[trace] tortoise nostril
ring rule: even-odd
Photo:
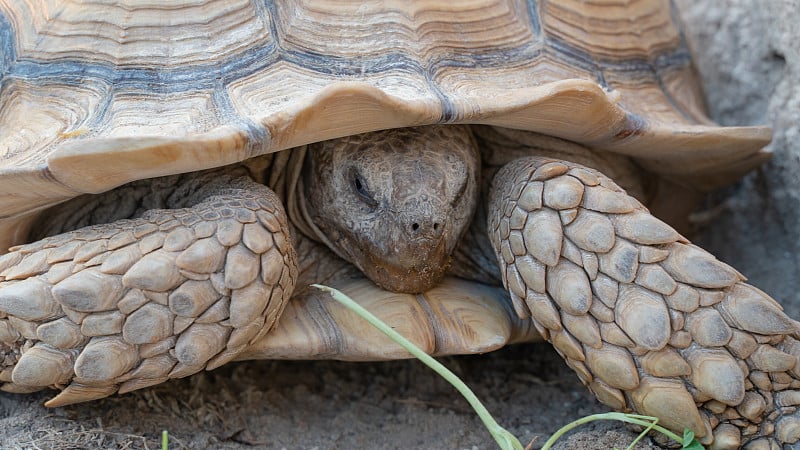
[[[444,229],[444,222],[425,220],[423,217],[423,220],[411,221],[407,222],[406,231],[410,237],[419,238],[438,238],[442,233]]]

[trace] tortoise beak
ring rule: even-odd
[[[450,264],[453,246],[448,244],[441,231],[421,236],[421,224],[417,230],[410,230],[417,235],[406,239],[395,240],[387,246],[380,245],[384,248],[366,249],[366,259],[354,258],[354,260],[369,261],[369,266],[360,268],[365,275],[382,288],[395,292],[416,294],[430,289],[440,282],[444,276]],[[441,224],[438,228],[444,228]]]

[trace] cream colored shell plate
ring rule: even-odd
[[[379,288],[365,278],[352,279],[332,284],[430,355],[473,354],[490,352],[509,344],[542,340],[530,321],[518,318],[504,289],[449,277],[439,285],[422,294],[415,295],[392,293]],[[412,357],[408,352],[373,327],[365,326],[364,319],[329,297],[325,292],[310,288],[293,297],[282,314],[276,329],[261,338],[237,356],[237,360],[258,359],[343,359],[357,361],[391,360]]]
[[[315,141],[377,129],[436,123],[485,123],[540,132],[637,157],[646,168],[708,187],[731,180],[765,158],[760,149],[770,138],[766,128],[720,128],[706,118],[695,73],[672,6],[662,1],[601,2],[500,0],[351,2],[327,0],[294,2],[199,0],[90,2],[77,0],[0,0],[0,84],[0,219],[18,216],[85,192],[101,192],[131,180],[217,166]]]

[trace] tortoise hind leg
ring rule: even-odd
[[[48,387],[65,389],[46,406],[60,406],[122,393],[219,366],[228,361],[272,327],[291,294],[297,275],[297,260],[289,239],[288,226],[278,198],[269,189],[232,170],[154,179],[154,184],[176,184],[170,202],[178,209],[153,209],[136,218],[89,226],[20,246],[0,258],[0,384],[5,391],[28,392]]]
[[[680,434],[684,428],[692,429],[701,442],[720,448],[775,448],[780,443],[795,443],[800,437],[800,364],[799,323],[787,317],[772,298],[743,282],[743,276],[685,239],[600,173],[571,163],[527,157],[508,164],[496,175],[489,203],[489,235],[501,267],[504,283],[519,311],[531,315],[538,330],[550,341],[599,400],[612,408],[660,417],[660,423]]]

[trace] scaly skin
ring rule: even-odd
[[[282,205],[270,190],[236,171],[199,173],[180,189],[176,209],[153,209],[136,218],[119,220],[108,224],[91,225],[15,248],[0,259],[0,359],[0,380],[5,391],[26,392],[50,386],[64,390],[46,406],[58,406],[134,390],[225,364],[274,326],[292,292],[297,278],[297,263]]]
[[[571,163],[532,157],[511,162],[497,174],[489,202],[489,232],[503,277],[518,313],[532,317],[539,332],[551,343],[600,401],[617,410],[657,416],[661,424],[679,433],[687,427],[703,442],[717,448],[763,448],[796,441],[800,435],[800,415],[795,410],[800,401],[800,324],[786,316],[773,299],[745,282],[741,274],[690,243],[599,172]]]

